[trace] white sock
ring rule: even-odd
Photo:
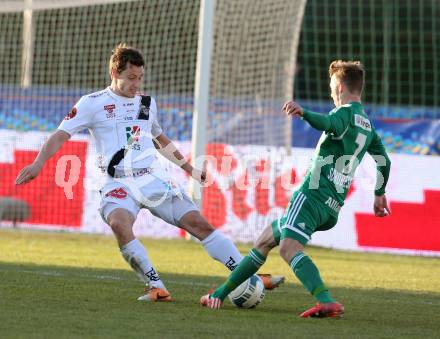
[[[136,273],[142,281],[146,283],[147,286],[152,287],[156,287],[166,289],[158,274],[154,268],[148,256],[146,249],[138,239],[134,239],[120,248],[121,253],[124,258]]]
[[[215,230],[207,237],[201,241],[205,249],[212,258],[223,263],[229,270],[233,271],[240,261],[241,261],[242,257],[235,245],[220,232]]]

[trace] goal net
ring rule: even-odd
[[[73,137],[54,158],[50,160],[40,176],[30,185],[16,188],[13,182],[19,170],[32,161],[46,138],[53,132],[74,103],[83,95],[109,86],[108,61],[112,49],[122,41],[143,51],[146,63],[143,90],[157,98],[160,121],[167,136],[178,142],[184,153],[189,153],[192,129],[200,2],[193,0],[158,0],[136,1],[108,0],[10,0],[0,2],[0,63],[5,66],[0,68],[0,197],[25,203],[29,213],[21,212],[6,218],[6,212],[0,212],[0,220],[25,220],[29,225],[62,226],[80,230],[99,219],[95,201],[99,199],[98,188],[94,184],[92,156],[94,145],[86,133]],[[221,227],[236,239],[249,240],[285,207],[287,191],[275,191],[276,180],[283,168],[281,158],[290,142],[291,127],[281,113],[282,102],[292,97],[296,63],[296,54],[305,0],[217,0],[215,9],[206,153],[219,161],[209,165],[214,184],[205,189],[202,211],[216,227]],[[69,172],[69,162],[60,167],[59,159],[68,154],[76,154],[83,165],[72,191],[74,199],[66,199],[64,183],[74,179]],[[55,174],[64,169],[67,173],[55,184]],[[228,172],[222,164],[224,157],[233,165]],[[245,186],[238,189],[236,183],[241,181]]]

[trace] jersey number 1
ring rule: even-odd
[[[357,157],[364,147],[367,139],[367,136],[362,133],[358,133],[355,142],[357,144],[357,148],[353,154],[350,158],[348,164],[344,167],[343,174],[347,174],[351,173],[354,161],[358,158]]]

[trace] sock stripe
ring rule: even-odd
[[[266,257],[263,256],[257,249],[253,248],[249,253],[250,253],[256,258],[259,263],[264,264],[265,260],[266,262]]]
[[[248,255],[249,255],[249,256],[257,265],[262,266],[264,263],[264,261],[257,257],[257,255],[251,251],[250,251]]]
[[[300,261],[304,258],[307,257],[303,252],[300,252],[294,256],[290,264],[290,267],[293,269],[291,270],[295,270],[295,268]]]

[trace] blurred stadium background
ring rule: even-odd
[[[440,254],[440,219],[430,211],[440,208],[440,179],[437,172],[440,167],[440,3],[435,0],[352,1],[286,0],[218,0],[215,7],[206,153],[217,159],[227,155],[231,160],[231,170],[225,174],[219,163],[211,163],[209,168],[215,183],[203,191],[203,212],[213,224],[237,241],[252,241],[266,224],[282,213],[292,191],[303,176],[319,134],[300,121],[288,122],[280,111],[283,101],[293,97],[306,107],[319,112],[328,112],[333,105],[329,95],[327,67],[335,59],[361,60],[366,65],[367,81],[364,98],[365,108],[392,155],[393,167],[388,193],[394,215],[381,221],[371,217],[373,164],[367,161],[353,187],[336,229],[314,239],[315,244],[345,249],[386,251],[435,255]],[[47,165],[41,176],[31,184],[18,188],[12,184],[19,170],[33,160],[44,141],[80,97],[109,85],[107,66],[112,47],[122,41],[139,48],[147,61],[144,91],[157,98],[160,121],[166,134],[189,156],[191,148],[200,2],[195,0],[97,1],[71,0],[0,1],[0,197],[0,223],[7,228],[19,222],[20,227],[62,229],[102,233],[110,232],[99,217],[99,174],[94,165],[94,144],[87,131],[73,138]],[[179,237],[184,235],[143,211],[136,222],[137,234],[155,237]],[[82,165],[78,178],[71,178],[68,162],[61,168],[56,164],[62,155],[77,155]],[[63,185],[70,180],[76,181],[72,188],[73,199],[67,199]],[[176,169],[176,176],[186,185],[189,179]],[[246,190],[238,190],[235,184],[238,180],[247,184]],[[62,181],[55,181],[55,173],[63,170]],[[289,188],[282,184],[285,177],[289,178]],[[262,185],[266,179],[270,184],[269,190]]]

